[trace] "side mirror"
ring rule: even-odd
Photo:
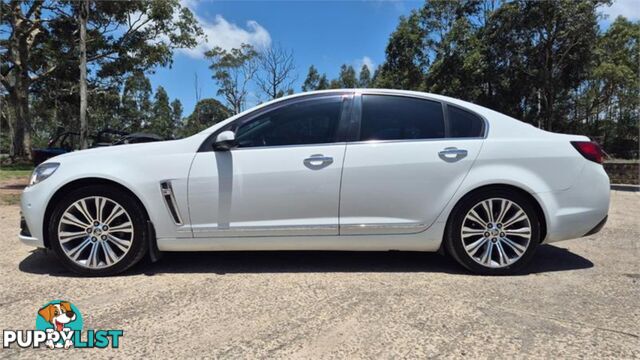
[[[216,151],[228,151],[236,145],[235,135],[236,134],[232,131],[227,130],[222,132],[217,135],[214,143],[213,144],[213,149]]]

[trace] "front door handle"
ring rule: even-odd
[[[321,154],[315,154],[303,160],[303,162],[305,166],[313,170],[315,170],[323,168],[333,163],[333,159],[332,157],[328,157]]]
[[[459,160],[467,156],[468,152],[467,150],[463,149],[459,149],[455,147],[447,147],[438,153],[440,158],[445,161],[448,162],[454,162]]]

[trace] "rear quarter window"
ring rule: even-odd
[[[447,107],[449,127],[449,138],[456,138],[483,137],[484,133],[484,122],[482,118],[470,112],[454,106],[448,105]]]

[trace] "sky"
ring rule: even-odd
[[[246,43],[259,47],[278,45],[294,52],[297,79],[293,85],[294,92],[299,92],[310,65],[314,65],[321,73],[326,73],[329,79],[337,77],[341,64],[353,65],[358,72],[362,64],[367,64],[372,70],[384,60],[384,52],[389,36],[397,26],[399,17],[421,6],[421,1],[244,1],[209,1],[181,0],[182,4],[192,10],[208,38],[193,49],[178,49],[174,55],[173,65],[169,68],[158,68],[150,77],[154,90],[160,85],[164,87],[171,99],[177,98],[182,102],[184,109],[183,116],[188,116],[193,110],[196,100],[195,76],[197,75],[201,98],[216,97],[216,86],[203,53],[214,46],[230,49]],[[623,15],[633,20],[640,20],[640,0],[615,0],[612,6],[602,8],[602,12],[609,17],[600,21],[601,28],[605,29],[616,16]],[[247,108],[265,100],[257,91],[252,91],[247,102]]]

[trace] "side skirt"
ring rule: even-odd
[[[236,237],[180,238],[157,238],[157,246],[160,251],[264,251],[297,250],[340,251],[387,251],[391,250],[435,252],[439,250],[442,240],[445,223],[435,223],[426,231],[416,234],[354,235],[330,236],[306,236]]]

